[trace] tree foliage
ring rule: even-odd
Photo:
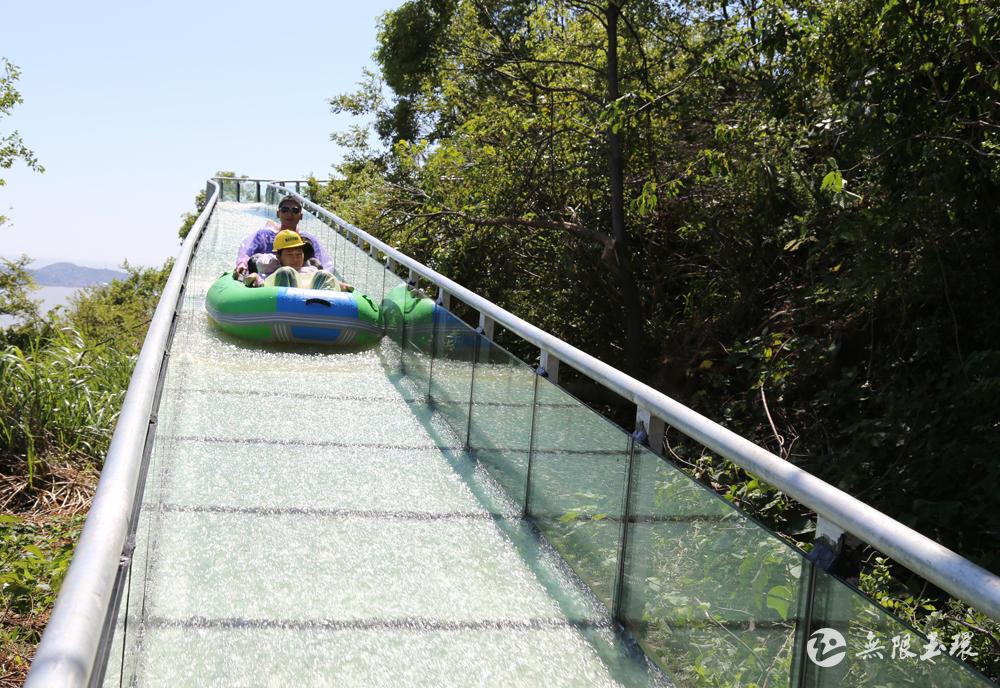
[[[10,169],[17,160],[21,160],[28,168],[41,172],[45,171],[43,167],[39,165],[33,152],[25,146],[21,137],[16,130],[11,133],[0,136],[0,169]],[[0,118],[9,115],[14,107],[24,101],[15,87],[15,82],[20,78],[20,69],[5,58],[0,57],[3,72],[0,76]],[[0,215],[0,226],[5,223],[6,217]],[[0,187],[6,184],[5,180],[0,176]]]
[[[6,391],[0,404],[0,475],[27,475],[29,482],[53,463],[67,458],[95,466],[103,460],[134,363],[173,262],[169,259],[162,268],[134,268],[125,263],[126,278],[80,291],[72,298],[68,309],[43,319],[34,316],[15,329],[4,330],[0,350],[0,382]]]
[[[114,280],[110,283],[80,290],[71,299],[68,311],[57,324],[70,326],[89,342],[96,343],[113,342],[115,347],[132,355],[137,355],[142,346],[147,328],[173,266],[173,258],[166,260],[163,266],[155,268],[135,268],[126,262],[120,267],[127,272],[126,278]]]
[[[11,316],[21,322],[35,320],[38,316],[38,302],[31,298],[31,292],[37,288],[27,266],[32,262],[29,257],[23,256],[16,260],[0,259],[0,316]]]
[[[162,268],[138,269],[126,266],[127,278],[80,292],[66,310],[40,318],[32,308],[19,326],[0,331],[0,464],[0,482],[6,515],[0,516],[0,600],[6,611],[0,626],[0,668],[8,680],[23,681],[34,645],[38,642],[69,563],[110,441],[146,329],[173,263],[169,260]],[[0,302],[23,301],[29,278],[25,271],[27,257],[13,264],[16,269],[0,274]],[[19,278],[2,284],[2,274]]]
[[[1000,384],[998,241],[1000,165],[1000,14],[988,4],[949,0],[909,3],[896,0],[656,3],[648,0],[517,2],[469,0],[446,6],[412,0],[384,17],[378,58],[382,75],[368,74],[359,92],[334,98],[334,108],[370,117],[373,132],[359,126],[339,139],[353,148],[328,199],[338,212],[377,232],[442,272],[582,348],[624,368],[636,346],[642,378],[726,425],[999,572],[1000,518],[994,487],[1000,482],[995,396]],[[615,237],[609,161],[614,135],[621,138],[624,236]],[[420,27],[421,50],[390,42],[405,25]],[[617,13],[617,67],[610,71],[610,13]],[[631,296],[620,277],[623,256],[632,261],[636,290]],[[639,316],[638,335],[626,324]]]

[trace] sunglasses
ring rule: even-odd
[[[279,206],[279,212],[290,212],[293,214],[297,214],[301,213],[301,208],[294,206]]]

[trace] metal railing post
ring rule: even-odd
[[[478,331],[487,339],[491,341],[494,339],[494,335],[495,321],[484,314],[480,312],[479,317]]]
[[[428,367],[428,377],[427,398],[432,407],[434,401],[432,393],[433,381],[434,363],[437,352],[437,341],[440,322],[442,318],[437,306],[434,311],[432,321],[432,334],[430,342],[429,360]],[[440,305],[441,294],[439,292],[439,299],[436,303],[436,306]]]
[[[494,338],[495,321],[484,314],[480,312],[477,332],[488,341],[492,342]],[[478,361],[481,354],[483,358],[482,362],[486,362],[489,354],[489,350],[484,351],[480,351],[477,345],[476,357]]]
[[[436,301],[438,305],[446,310],[450,311],[451,305],[451,295],[446,291],[439,289],[438,297]]]
[[[649,447],[651,451],[658,455],[662,455],[663,451],[663,444],[665,432],[665,424],[663,420],[652,414],[650,410],[637,405],[636,414],[635,432],[639,435],[640,443]]]
[[[790,688],[806,688],[806,676],[808,667],[806,650],[812,624],[815,596],[816,578],[815,565],[809,562],[804,562],[799,581],[799,590],[796,620],[796,626],[792,650],[792,656],[790,680],[789,684]]]
[[[471,453],[471,428],[475,389],[476,371],[476,364],[479,357],[479,352],[481,344],[481,336],[477,334],[473,348],[473,354],[471,358],[469,400],[466,429],[466,433],[464,447],[466,451]]]
[[[613,594],[612,615],[615,620],[624,624],[622,609],[624,598],[624,590],[626,571],[626,560],[628,553],[628,538],[631,515],[631,507],[635,454],[635,438],[630,436],[628,441],[627,462],[623,487],[623,497],[617,572]]]
[[[531,478],[536,440],[536,429],[538,406],[539,386],[544,383],[539,369],[534,377],[533,383],[533,392],[531,410],[531,420],[529,434],[529,448],[526,472],[522,516],[526,518],[530,518],[530,496]]]
[[[844,530],[822,515],[817,515],[816,530],[814,536],[814,548],[805,556],[825,571],[829,571],[837,561],[843,548],[844,540],[846,534]]]
[[[559,376],[560,359],[550,352],[544,349],[540,350],[539,368],[541,375],[546,378],[554,384],[557,384]]]

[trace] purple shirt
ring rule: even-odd
[[[255,233],[245,238],[240,245],[236,261],[236,267],[247,267],[250,257],[258,253],[273,253],[273,242],[277,233],[273,224],[269,223]],[[323,249],[316,237],[310,233],[303,231],[298,231],[299,235],[311,242],[314,252],[314,256],[320,263],[325,270],[333,271],[333,262]]]

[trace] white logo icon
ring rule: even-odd
[[[819,628],[811,635],[807,643],[806,650],[811,661],[818,666],[825,668],[836,666],[845,658],[847,651],[844,636],[834,628]]]

